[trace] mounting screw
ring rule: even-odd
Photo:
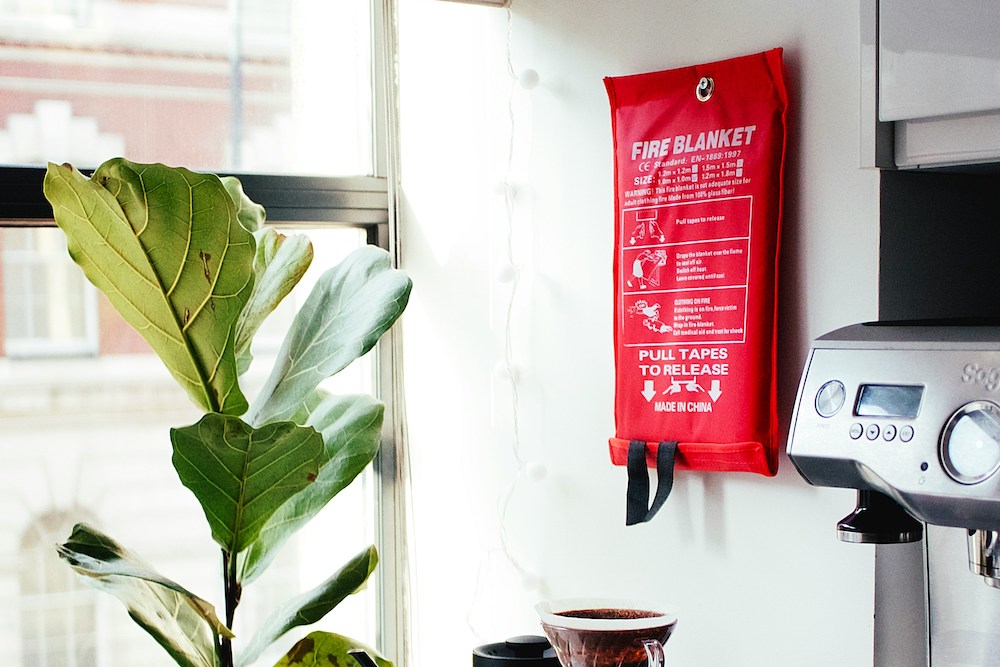
[[[714,79],[710,77],[702,77],[699,82],[696,88],[696,97],[701,102],[705,102],[710,99],[714,91],[715,86]]]

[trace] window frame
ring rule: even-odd
[[[394,267],[399,265],[397,198],[398,186],[397,127],[395,68],[397,49],[396,22],[396,0],[372,0],[372,108],[373,176],[336,177],[218,172],[238,177],[248,197],[265,208],[268,223],[277,227],[284,225],[362,228],[368,243],[389,251]],[[395,327],[385,334],[373,350],[375,373],[372,393],[386,405],[380,450],[373,463],[376,482],[376,544],[381,558],[375,573],[381,589],[376,626],[376,646],[386,655],[393,656],[397,664],[407,663],[408,623],[406,616],[406,535],[402,461],[403,444],[401,367],[399,363],[400,337]],[[0,227],[55,227],[52,210],[41,189],[46,169],[39,166],[0,165]]]

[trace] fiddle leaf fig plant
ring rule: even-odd
[[[387,252],[370,246],[360,248],[321,275],[293,321],[269,377],[252,401],[242,390],[239,379],[251,365],[251,341],[261,325],[300,280],[314,257],[306,236],[286,236],[265,225],[265,210],[246,196],[238,179],[116,158],[104,163],[88,178],[72,166],[49,164],[43,187],[74,260],[123,317],[142,336],[204,415],[194,424],[171,429],[172,463],[181,483],[191,491],[203,509],[211,536],[221,550],[224,612],[156,570],[98,528],[79,523],[57,553],[87,582],[118,597],[130,614],[178,664],[187,667],[248,667],[291,629],[318,622],[341,601],[364,586],[379,561],[375,546],[367,547],[313,590],[290,596],[234,656],[232,627],[243,589],[267,568],[286,541],[353,480],[377,455],[385,406],[369,395],[331,395],[319,385],[368,351],[404,312],[412,285],[406,273],[393,268]],[[278,664],[352,664],[348,652],[365,649],[381,667],[392,664],[355,640],[319,630],[295,644]]]

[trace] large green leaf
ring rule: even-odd
[[[320,405],[329,400],[332,394],[324,388],[317,388],[303,401],[294,415],[291,420],[299,424],[308,424],[312,414]],[[323,430],[315,422],[310,424],[319,430]]]
[[[403,272],[392,268],[389,253],[372,246],[366,246],[356,250],[343,261],[322,275],[297,315],[283,344],[272,372],[248,413],[248,421],[254,425],[276,420],[290,419],[319,383],[335,374],[371,349],[383,333],[389,329],[405,308],[411,288],[411,279]]]
[[[192,426],[171,430],[174,466],[183,484],[192,491],[202,506],[216,542],[234,556],[252,544],[271,515],[297,493],[316,481],[324,451],[322,437],[315,429],[288,422],[277,422],[255,429],[236,417],[211,413]]]
[[[378,555],[375,546],[370,546],[355,556],[329,578],[313,589],[288,600],[271,614],[236,662],[240,666],[252,664],[266,648],[291,629],[317,622],[347,597],[361,589],[377,565]]]
[[[130,616],[164,648],[179,665],[194,667],[215,667],[218,663],[215,648],[215,636],[233,637],[231,633],[219,619],[211,605],[174,582],[161,576],[143,561],[106,535],[84,524],[78,524],[65,544],[57,546],[58,554],[92,586],[115,595],[124,603]]]
[[[358,641],[338,634],[318,631],[312,633],[301,639],[274,667],[357,667],[356,661],[349,655],[349,651],[356,649],[362,649],[373,658],[379,667],[393,667],[393,663],[380,656],[377,652]]]
[[[301,235],[287,237],[270,228],[264,228],[255,233],[257,251],[254,263],[255,280],[252,294],[237,323],[236,336],[236,351],[240,372],[245,372],[250,365],[251,357],[250,347],[253,337],[265,319],[278,305],[299,281],[309,267],[313,257],[313,249],[308,237]]]
[[[260,532],[259,537],[240,558],[241,580],[245,584],[259,576],[271,562],[288,538],[311,519],[370,463],[378,451],[384,414],[384,404],[367,395],[348,395],[344,396],[325,396],[311,413],[307,424],[322,434],[324,449],[324,461],[315,482],[293,496],[270,517]]]
[[[72,166],[49,164],[43,190],[53,209],[55,220],[67,237],[70,254],[91,281],[106,294],[116,309],[149,343],[190,396],[203,410],[242,415],[248,405],[238,385],[234,345],[235,323],[253,288],[254,237],[238,222],[235,202],[218,177],[160,165],[138,164],[116,158],[101,165],[89,180]]]

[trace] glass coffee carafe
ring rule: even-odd
[[[664,667],[663,645],[673,632],[677,621],[676,616],[662,605],[646,602],[600,598],[577,598],[542,602],[536,606],[544,632],[554,647],[562,667]]]

